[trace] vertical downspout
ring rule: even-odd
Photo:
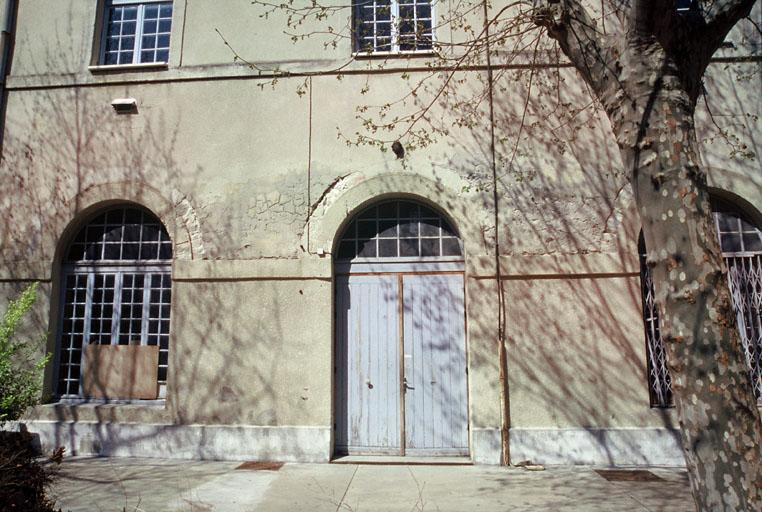
[[[510,419],[505,342],[505,304],[500,259],[499,199],[496,161],[495,126],[493,88],[493,73],[491,63],[489,32],[490,19],[486,0],[483,2],[484,20],[484,30],[488,85],[490,132],[490,147],[493,188],[494,221],[495,231],[494,257],[496,272],[496,281],[498,293],[498,350],[501,421],[501,464],[510,465],[509,431]]]
[[[5,8],[0,19],[0,124],[0,153],[2,150],[5,129],[6,91],[6,81],[10,66],[11,51],[13,46],[13,29],[15,21],[16,4],[16,0],[6,0]]]

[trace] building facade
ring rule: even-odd
[[[440,67],[433,50],[456,55],[465,32],[447,19],[459,2],[376,1],[326,12],[327,19],[291,27],[287,14],[241,0],[23,0],[5,3],[11,36],[3,98],[1,294],[9,299],[30,281],[42,283],[28,332],[47,332],[46,401],[22,421],[48,447],[66,445],[68,453],[201,458],[328,461],[339,454],[461,456],[497,465],[505,448],[513,461],[529,459],[541,463],[682,464],[676,416],[669,406],[668,371],[658,346],[658,323],[639,264],[639,221],[607,119],[592,107],[575,72],[554,60],[532,67],[506,50],[494,52],[492,72],[476,63],[455,72]],[[745,276],[734,289],[745,326],[750,368],[759,383],[759,278],[762,216],[759,46],[752,31],[740,26],[707,72],[707,103],[697,115],[704,160],[719,207],[718,226],[728,258],[741,258]],[[377,138],[403,141],[402,153],[362,142],[378,105],[393,125]],[[413,148],[404,134],[404,113],[425,112],[415,127],[433,134],[426,147]],[[466,16],[475,27],[485,23],[480,8]],[[447,80],[449,92],[427,107]],[[486,80],[495,80],[492,94],[484,100]],[[339,37],[323,28],[351,27]]]

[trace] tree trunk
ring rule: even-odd
[[[700,163],[694,125],[694,95],[684,89],[680,79],[664,57],[642,50],[627,63],[633,69],[630,78],[625,77],[617,100],[610,98],[607,107],[626,167],[629,171],[644,234],[662,323],[662,337],[665,342],[691,486],[699,511],[762,511],[762,426],[747,367],[737,334],[724,265],[711,210],[705,172]]]

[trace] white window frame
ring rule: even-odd
[[[358,25],[361,21],[354,11],[352,12],[353,56],[384,56],[414,54],[432,54],[436,53],[435,45],[437,41],[436,34],[436,21],[437,17],[436,8],[437,0],[429,0],[429,4],[431,11],[431,48],[414,50],[400,50],[399,37],[399,24],[400,20],[399,11],[399,4],[400,0],[390,0],[391,18],[390,42],[391,50],[378,50],[374,49],[364,50],[361,47],[361,40],[358,39],[357,29]],[[361,2],[364,0],[357,0],[356,1]]]
[[[172,38],[171,33],[174,29],[174,20],[175,14],[174,7],[174,0],[105,0],[102,12],[102,25],[99,58],[97,67],[146,66],[156,66],[167,65],[169,61],[171,50]],[[139,60],[142,49],[143,23],[145,16],[145,5],[152,4],[167,3],[172,4],[172,17],[173,21],[170,30],[170,46],[168,50],[167,61],[154,61],[142,64]],[[138,13],[136,19],[135,43],[132,52],[132,61],[128,63],[112,64],[106,64],[106,54],[109,23],[109,14],[111,7],[120,5],[136,5],[138,8]]]

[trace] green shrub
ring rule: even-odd
[[[17,420],[27,408],[39,402],[42,385],[42,372],[49,359],[47,356],[41,358],[38,350],[41,340],[36,343],[16,339],[16,332],[24,316],[36,301],[37,282],[26,288],[21,294],[19,298],[10,302],[7,310],[4,314],[0,323],[0,425],[6,422]]]

